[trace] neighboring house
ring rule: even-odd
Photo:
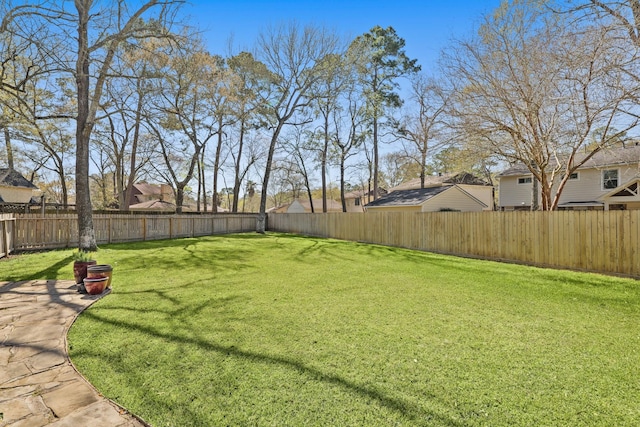
[[[38,201],[32,199],[40,193],[38,188],[18,172],[13,169],[5,168],[0,168],[0,203],[15,204],[39,203]]]
[[[347,212],[364,212],[364,205],[365,205],[374,199],[373,194],[374,194],[373,190],[367,191],[357,190],[359,191],[354,191],[345,193],[345,203]],[[387,190],[380,188],[378,190],[379,198],[387,194]]]
[[[425,177],[424,185],[425,189],[430,188],[449,187],[456,186],[465,193],[452,192],[447,194],[447,198],[457,194],[464,194],[459,202],[454,201],[454,205],[466,206],[466,209],[458,209],[451,206],[450,209],[463,210],[476,210],[476,206],[472,207],[467,205],[467,194],[481,202],[484,206],[483,210],[493,211],[495,207],[494,198],[494,189],[491,184],[467,172],[449,173]],[[411,180],[390,189],[389,194],[400,191],[413,190],[421,189],[421,183],[419,178]],[[368,210],[369,205],[365,206]]]
[[[629,147],[605,150],[597,153],[574,172],[566,183],[559,200],[558,209],[565,210],[603,210],[640,209],[640,145],[634,145]],[[506,170],[499,175],[499,209],[504,210],[529,210],[531,206],[533,186],[533,176],[524,165],[517,165]],[[540,191],[537,197],[540,201]]]
[[[164,184],[135,183],[133,186],[129,201],[130,205],[156,200],[171,202],[173,202],[173,191],[170,185]]]
[[[460,211],[467,212],[488,210],[489,206],[468,192],[456,183],[451,185],[443,185],[424,188],[401,190],[393,191],[386,195],[366,205],[365,209],[370,212],[379,211],[431,212],[442,211]]]
[[[133,187],[129,201],[129,209],[134,211],[175,212],[176,208],[174,201],[172,188],[168,185],[164,184],[159,184],[137,183]]]
[[[304,200],[295,199],[292,203],[280,206],[269,210],[270,213],[311,213],[311,205],[308,199]],[[341,203],[334,200],[328,199],[327,202],[327,212],[342,212],[342,207]],[[314,199],[313,203],[314,213],[322,213],[323,205],[321,199]]]

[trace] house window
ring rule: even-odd
[[[618,188],[618,169],[612,169],[610,170],[605,170],[602,172],[603,186],[603,190]]]
[[[355,198],[355,206],[360,206],[361,201],[360,198]]]
[[[571,173],[569,177],[569,180],[578,180],[579,178],[578,172],[573,172],[575,173]]]
[[[532,183],[532,177],[521,177],[523,178],[518,178],[518,184],[527,184]]]

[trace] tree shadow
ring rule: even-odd
[[[305,364],[298,360],[283,356],[268,355],[248,350],[242,350],[233,345],[224,345],[200,339],[192,335],[187,336],[161,332],[150,327],[126,321],[112,319],[89,310],[84,312],[83,315],[94,320],[120,328],[134,330],[155,338],[176,343],[195,346],[205,351],[245,360],[250,363],[256,363],[287,368],[314,380],[324,382],[341,388],[347,392],[359,395],[376,402],[380,405],[409,419],[416,425],[430,425],[434,422],[444,426],[462,427],[464,424],[444,415],[429,411],[406,399],[389,396],[379,391],[343,377],[339,375],[325,372],[317,368]],[[200,310],[209,306],[208,302],[204,303],[193,309]],[[82,356],[88,354],[78,352],[75,356]],[[95,357],[101,357],[97,353]]]
[[[57,279],[66,278],[63,274],[63,269],[68,268],[73,261],[73,257],[69,255],[51,265],[36,272],[30,274],[18,276],[11,276],[4,279],[11,282],[22,281],[48,279]]]

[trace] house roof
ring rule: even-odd
[[[438,175],[426,176],[424,183],[425,187],[440,186],[446,184],[461,184],[485,186],[490,186],[491,184],[467,172],[461,172],[459,173],[449,173]],[[419,189],[421,186],[420,178],[415,178],[390,189],[390,193],[401,190],[415,189]]]
[[[573,207],[599,207],[604,206],[604,202],[592,201],[573,201],[571,202],[567,202],[558,204],[559,209],[560,208]]]
[[[391,206],[414,206],[419,205],[439,194],[451,188],[451,186],[441,186],[439,187],[434,187],[393,191],[386,195],[378,199],[367,204],[366,207]]]
[[[161,186],[157,184],[139,183],[137,183],[132,186],[135,188],[142,194],[145,195],[152,195],[161,194]]]
[[[175,204],[160,200],[151,200],[145,202],[134,204],[129,206],[129,209],[136,210],[142,209],[149,210],[175,210],[176,208]]]
[[[446,185],[435,187],[422,188],[405,190],[394,191],[364,206],[367,207],[398,206],[418,206],[423,204],[429,200],[440,194],[455,188],[484,207],[488,207],[485,203],[470,194],[462,188],[455,184],[451,185]]]
[[[13,187],[20,187],[34,189],[39,188],[29,181],[22,175],[18,172],[13,169],[7,168],[0,168],[0,185],[4,186]]]
[[[640,192],[638,191],[640,188],[640,177],[636,177],[628,181],[611,190],[605,194],[601,196],[598,200],[603,200],[607,199],[611,197],[620,196],[637,196]]]
[[[582,169],[601,168],[610,166],[640,163],[640,145],[633,145],[633,146],[602,150],[597,153],[577,169]],[[531,173],[527,167],[523,164],[519,163],[507,169],[499,174],[497,177],[530,175]],[[578,163],[588,155],[588,153],[580,153],[576,155],[575,163]]]

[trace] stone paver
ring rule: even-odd
[[[16,427],[27,426],[31,427],[48,426],[145,427],[144,423],[101,395],[74,369],[68,358],[66,338],[67,331],[79,313],[107,293],[97,296],[79,294],[73,281],[38,280],[18,282],[0,282],[0,427],[9,426]]]

